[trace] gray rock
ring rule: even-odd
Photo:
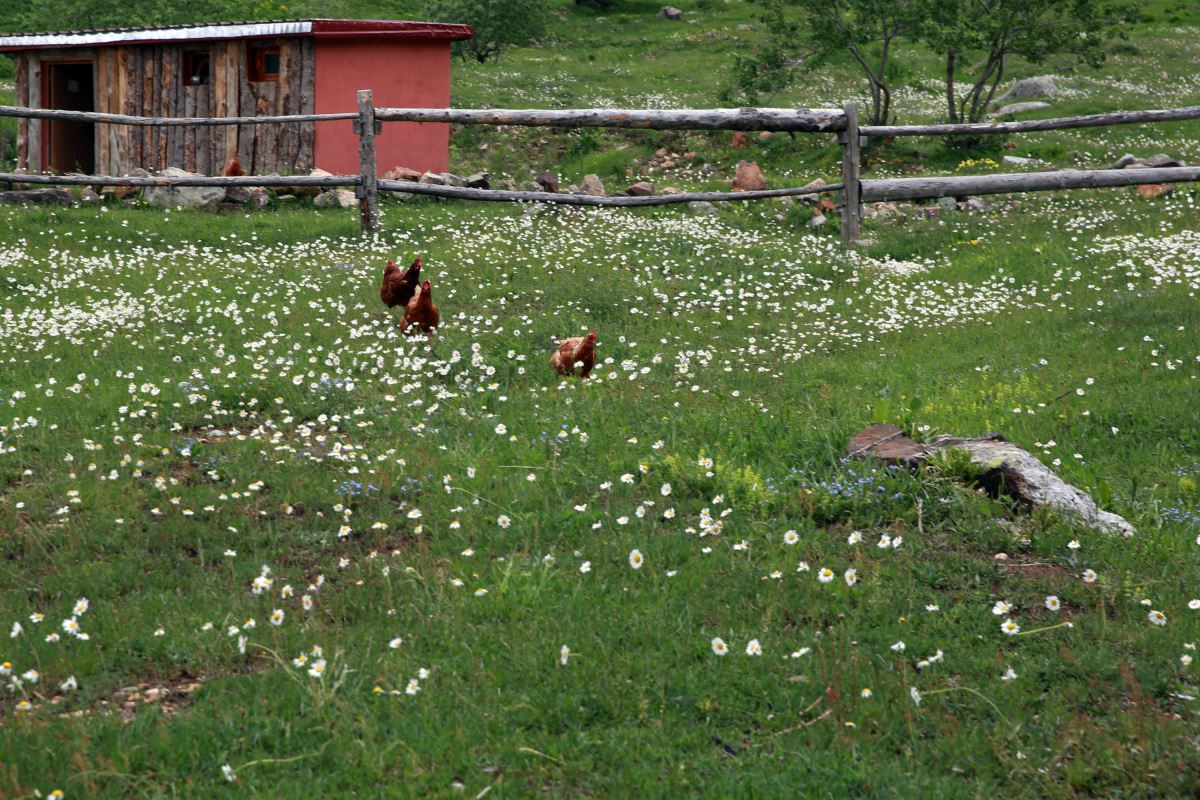
[[[441,174],[429,172],[425,172],[419,179],[419,183],[434,185],[444,185],[445,181]]]
[[[713,203],[706,201],[690,201],[687,205],[695,214],[706,216],[714,216],[718,214],[718,209]]]
[[[1051,107],[1049,103],[1038,101],[1028,101],[1026,102],[1018,102],[1003,106],[993,113],[992,116],[999,116],[1023,113],[1045,109]]]
[[[684,13],[679,9],[675,7],[667,5],[662,7],[658,16],[663,19],[674,21],[681,21]]]
[[[1154,168],[1181,167],[1185,164],[1165,153],[1160,153],[1143,160],[1147,167]]]
[[[976,213],[984,213],[987,209],[987,205],[980,197],[971,197],[966,200],[965,206],[967,210]]]
[[[957,210],[957,200],[953,197],[941,197],[937,199],[937,203],[940,208],[945,211],[953,211]]]
[[[648,196],[656,194],[654,184],[646,181],[641,181],[633,184],[625,190],[625,194],[632,196]]]
[[[148,204],[167,209],[179,207],[215,210],[219,208],[226,195],[226,187],[202,186],[155,186],[145,188],[142,193],[142,197]],[[173,167],[168,167],[157,174],[163,177],[202,177],[197,174]]]
[[[90,204],[101,202],[103,198],[92,187],[88,186],[82,190],[80,198],[81,202]]]
[[[588,174],[584,176],[580,189],[586,194],[592,196],[605,196],[605,188],[599,176],[595,174]]]
[[[320,208],[328,208],[337,206],[343,208],[353,208],[358,206],[358,200],[354,192],[344,189],[332,189],[321,193],[316,196],[313,201],[315,207]]]
[[[817,214],[808,223],[810,227],[818,227],[826,223],[827,219],[823,214]]]
[[[519,186],[520,191],[531,192],[544,192],[544,188],[539,184],[533,181],[526,181]]]
[[[224,202],[239,205],[246,205],[250,200],[250,194],[246,187],[237,186],[227,187]]]
[[[0,192],[0,204],[57,204],[68,205],[74,203],[74,198],[68,191],[56,188],[17,190]]]
[[[281,194],[276,197],[277,202],[283,204],[287,203],[291,203],[297,200],[297,196],[293,194]]]
[[[1037,159],[1031,158],[1008,155],[1004,155],[1002,158],[1002,162],[1017,165],[1031,165],[1039,163]]]
[[[246,189],[250,203],[256,208],[261,209],[266,207],[270,201],[270,195],[268,191],[265,187],[254,186]]]
[[[1055,76],[1049,75],[1028,78],[1019,81],[1009,90],[994,100],[994,105],[999,105],[1007,101],[1020,100],[1037,97],[1055,97],[1058,93]]]
[[[338,203],[336,191],[332,190],[328,190],[318,194],[313,200],[313,205],[318,208],[328,208],[336,206]]]
[[[463,187],[467,184],[462,178],[454,174],[448,172],[440,173],[444,185],[455,187]]]

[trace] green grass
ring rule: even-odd
[[[835,224],[810,229],[811,209],[799,203],[726,204],[714,218],[677,208],[640,212],[543,211],[418,200],[386,204],[384,233],[362,240],[351,212],[290,208],[223,216],[128,207],[0,210],[0,626],[3,662],[40,673],[0,697],[0,796],[132,797],[339,794],[410,796],[980,797],[1183,796],[1197,792],[1194,654],[1200,517],[1200,311],[1196,190],[1180,187],[1172,197],[1144,202],[1131,189],[991,199],[988,213],[866,222],[864,255],[840,254]],[[757,32],[746,3],[682,3],[688,23],[654,20],[659,4],[627,2],[608,16],[563,3],[549,42],[512,51],[498,65],[455,65],[455,106],[713,106],[732,50]],[[758,159],[773,186],[837,175],[840,152],[828,137],[780,136],[733,151],[725,134],[455,130],[452,168],[523,181],[548,168],[569,183],[595,171],[614,189],[645,175],[661,185],[717,188],[741,158]],[[953,458],[915,475],[845,461],[847,438],[871,422],[898,422],[918,435],[1003,433],[1138,527],[1129,540],[978,494]],[[1047,115],[1191,104],[1192,5],[1162,1],[1097,74],[1014,62],[1014,77],[1059,70],[1070,92]],[[1008,152],[1063,166],[1104,165],[1126,151],[1198,158],[1196,123],[1017,136],[1015,150],[952,151],[929,139],[872,145],[868,175],[988,172]],[[399,338],[376,298],[381,263],[420,252],[444,318],[436,343]],[[552,340],[595,328],[603,361],[590,381],[559,380],[546,364]],[[901,121],[937,117],[936,63],[927,53],[900,52],[908,78]],[[834,67],[769,102],[820,106],[855,96],[858,76]],[[696,157],[665,173],[646,166],[662,147]],[[60,627],[83,596],[82,641]],[[251,590],[265,564],[274,583],[261,596]],[[309,676],[316,645],[327,663],[321,678]],[[700,537],[705,510],[724,527]]]
[[[1119,191],[1024,199],[1018,212],[869,225],[872,257],[846,260],[829,233],[798,230],[769,202],[704,218],[681,212],[523,214],[513,208],[422,202],[386,206],[386,233],[363,242],[348,212],[275,211],[236,217],[134,209],[6,210],[0,440],[0,624],[23,623],[0,658],[41,674],[0,705],[0,793],[17,798],[62,787],[70,797],[334,793],[423,795],[568,796],[1041,796],[1187,794],[1200,783],[1194,761],[1193,670],[1179,661],[1200,633],[1194,610],[1198,506],[1197,250],[1191,192],[1152,205]],[[972,436],[999,429],[1139,527],[1133,540],[1096,534],[1046,512],[1026,513],[960,485],[954,465],[912,476],[843,461],[847,437],[874,420]],[[445,320],[435,345],[399,339],[375,297],[380,264],[421,251]],[[591,382],[558,381],[545,362],[551,337],[597,327],[603,364]],[[127,687],[175,688],[170,707],[142,702],[119,714]],[[82,642],[60,631],[77,597],[89,597]],[[316,645],[328,663],[320,680],[290,662]],[[1003,598],[1023,635],[1006,637],[990,608]],[[724,523],[718,536],[697,535],[705,508]],[[250,591],[264,564],[275,582],[262,597]],[[906,277],[884,257],[927,263]],[[904,539],[900,549],[876,547],[882,535]],[[1151,626],[1145,599],[1169,621]],[[1134,236],[1127,254],[1104,243]]]

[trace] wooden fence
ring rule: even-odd
[[[802,109],[756,108],[692,110],[507,110],[375,108],[371,90],[360,90],[357,112],[284,116],[168,118],[0,106],[0,116],[142,126],[203,126],[296,123],[352,120],[359,139],[360,171],[357,175],[310,176],[170,177],[136,177],[0,173],[0,181],[55,185],[339,187],[354,186],[359,201],[361,226],[365,233],[379,226],[379,191],[401,192],[478,201],[526,201],[583,206],[634,207],[697,201],[728,202],[842,191],[841,237],[844,247],[854,247],[860,238],[863,203],[882,201],[1200,181],[1200,167],[1140,169],[1060,170],[1044,172],[870,180],[861,180],[860,148],[867,137],[993,135],[1200,119],[1200,106],[1175,109],[1122,112],[1015,122],[914,125],[858,126],[857,105],[849,102],[841,109]],[[477,125],[573,128],[590,127],[668,130],[710,130],[836,133],[843,149],[842,182],[817,186],[737,192],[692,192],[658,196],[595,196],[557,193],[476,189],[378,178],[374,141],[384,123],[401,121]]]

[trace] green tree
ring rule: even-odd
[[[1092,66],[1098,66],[1105,58],[1104,44],[1111,38],[1124,35],[1119,24],[1136,20],[1140,4],[1136,2],[1106,2],[1102,0],[931,0],[921,37],[944,60],[945,94],[949,121],[954,122],[975,122],[982,119],[1004,76],[1009,58],[1018,56],[1031,63],[1041,63],[1051,56],[1070,56]]]
[[[835,57],[848,54],[866,78],[869,89],[869,124],[886,124],[893,119],[889,75],[896,42],[920,30],[928,4],[922,0],[754,0],[761,6],[760,21],[767,34],[753,52],[735,59],[730,90],[725,93],[725,99],[732,99],[738,94],[755,104],[760,95],[780,90],[791,84],[802,69],[813,69],[826,64]]]
[[[543,35],[546,31],[548,11],[544,0],[432,0],[426,8],[426,14],[432,21],[467,23],[473,28],[472,39],[454,43],[455,50],[464,60],[473,59],[480,63],[499,58],[502,51],[510,46],[525,44]]]

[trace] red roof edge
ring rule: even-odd
[[[451,41],[469,39],[473,34],[472,29],[466,24],[386,20],[365,20],[313,19],[311,36],[315,38],[363,38],[392,37],[406,39],[425,39]]]

